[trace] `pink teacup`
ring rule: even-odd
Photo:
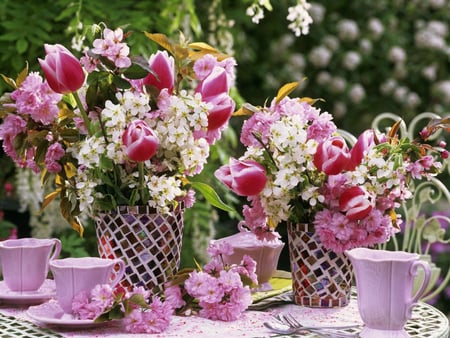
[[[0,242],[0,256],[2,267],[3,278],[8,288],[12,291],[37,291],[43,284],[47,276],[49,268],[49,262],[55,259],[59,256],[61,248],[61,243],[57,238],[49,239],[25,238],[13,239]]]
[[[404,329],[407,320],[411,318],[412,310],[425,290],[430,278],[430,266],[425,262],[420,260],[420,255],[399,251],[391,251],[361,248],[345,251],[354,267],[357,290],[358,308],[365,327],[359,336],[367,338],[387,337],[391,338],[410,337]],[[413,295],[412,291],[414,278],[419,268],[423,269],[424,278],[418,291]]]
[[[110,284],[112,287],[119,283],[123,276],[125,271],[125,263],[120,259],[104,259],[96,257],[82,257],[80,258],[70,258],[58,259],[50,262],[50,269],[53,274],[56,286],[56,294],[58,303],[65,313],[72,314],[72,302],[74,297],[82,291],[90,292],[97,284]]]
[[[239,232],[230,236],[218,239],[216,241],[221,242],[221,241],[229,243],[233,248],[233,254],[228,256],[224,256],[223,259],[226,264],[240,264],[244,255],[248,255],[256,261],[256,272],[258,279],[258,283],[261,290],[270,290],[271,288],[269,281],[276,270],[281,252],[284,246],[284,243],[278,239],[270,241],[259,240],[255,234],[246,229],[242,223],[239,223],[238,228]]]

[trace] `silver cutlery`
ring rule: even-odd
[[[293,328],[299,329],[303,328],[304,329],[308,328],[309,329],[333,330],[342,330],[356,328],[360,327],[362,325],[356,324],[343,325],[335,326],[316,326],[312,327],[310,326],[308,327],[301,324],[292,314],[288,313],[285,314],[281,313],[276,317],[280,322],[289,326]]]
[[[357,334],[342,333],[338,332],[333,332],[330,328],[325,329],[321,329],[316,327],[309,327],[305,326],[300,328],[295,328],[288,325],[277,322],[263,322],[264,326],[274,332],[278,334],[285,335],[297,334],[302,335],[313,333],[323,338],[354,338],[358,337]]]

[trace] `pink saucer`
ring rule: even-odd
[[[0,281],[0,302],[9,304],[20,305],[33,305],[42,303],[52,298],[56,295],[56,289],[55,284],[53,280],[47,279],[40,288],[36,291],[12,291],[9,289],[4,281]]]
[[[68,328],[88,328],[106,324],[104,323],[95,323],[94,320],[82,320],[74,318],[71,314],[64,313],[64,312],[59,305],[56,300],[53,299],[49,301],[40,305],[30,307],[27,311],[27,315],[31,318],[41,323],[51,325]]]

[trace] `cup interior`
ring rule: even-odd
[[[54,243],[53,240],[49,239],[27,238],[22,238],[20,239],[14,239],[3,241],[2,246],[6,248],[17,248],[28,247],[30,248],[51,245]]]
[[[57,259],[50,262],[50,267],[63,268],[83,268],[102,267],[109,266],[115,263],[115,260],[98,258],[99,257],[73,257],[69,258]]]

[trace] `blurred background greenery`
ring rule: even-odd
[[[407,0],[311,1],[309,12],[313,20],[308,34],[297,37],[288,27],[288,8],[296,1],[280,0],[272,2],[273,9],[262,7],[264,16],[257,25],[246,12],[247,8],[258,1],[210,0],[120,1],[98,0],[24,0],[20,1],[0,0],[0,73],[14,78],[28,62],[31,70],[38,70],[37,58],[44,56],[44,43],[61,43],[73,51],[82,44],[81,38],[85,28],[94,23],[104,22],[110,28],[121,26],[134,33],[127,39],[133,54],[149,55],[155,47],[141,32],[160,32],[176,38],[180,31],[192,41],[204,41],[235,57],[239,65],[234,96],[239,106],[243,101],[259,105],[272,98],[280,86],[287,82],[301,81],[301,86],[292,94],[325,99],[318,106],[334,115],[336,124],[341,128],[357,134],[368,127],[375,116],[387,111],[397,114],[407,122],[419,113],[428,111],[444,115],[450,112],[450,0]],[[93,226],[87,226],[84,238],[80,238],[57,215],[57,209],[39,213],[39,202],[42,198],[38,178],[19,172],[0,151],[0,208],[4,213],[4,219],[17,224],[19,236],[58,236],[63,242],[64,256],[97,255]],[[200,200],[194,207],[186,211],[182,264],[192,266],[194,257],[201,262],[205,259],[205,249],[209,239],[223,237],[236,231],[240,215],[219,212]],[[225,136],[211,151],[211,159],[199,178],[213,186],[226,202],[234,206],[240,212],[242,201],[215,181],[212,173],[232,155],[238,157],[241,151],[238,140],[243,117],[234,117]],[[440,247],[436,259],[447,270],[450,262],[449,244]],[[450,288],[433,302],[446,312],[450,311]],[[5,190],[5,183],[13,183],[13,191]],[[6,84],[1,82],[0,94],[7,90]],[[270,1],[261,2],[270,5]]]

